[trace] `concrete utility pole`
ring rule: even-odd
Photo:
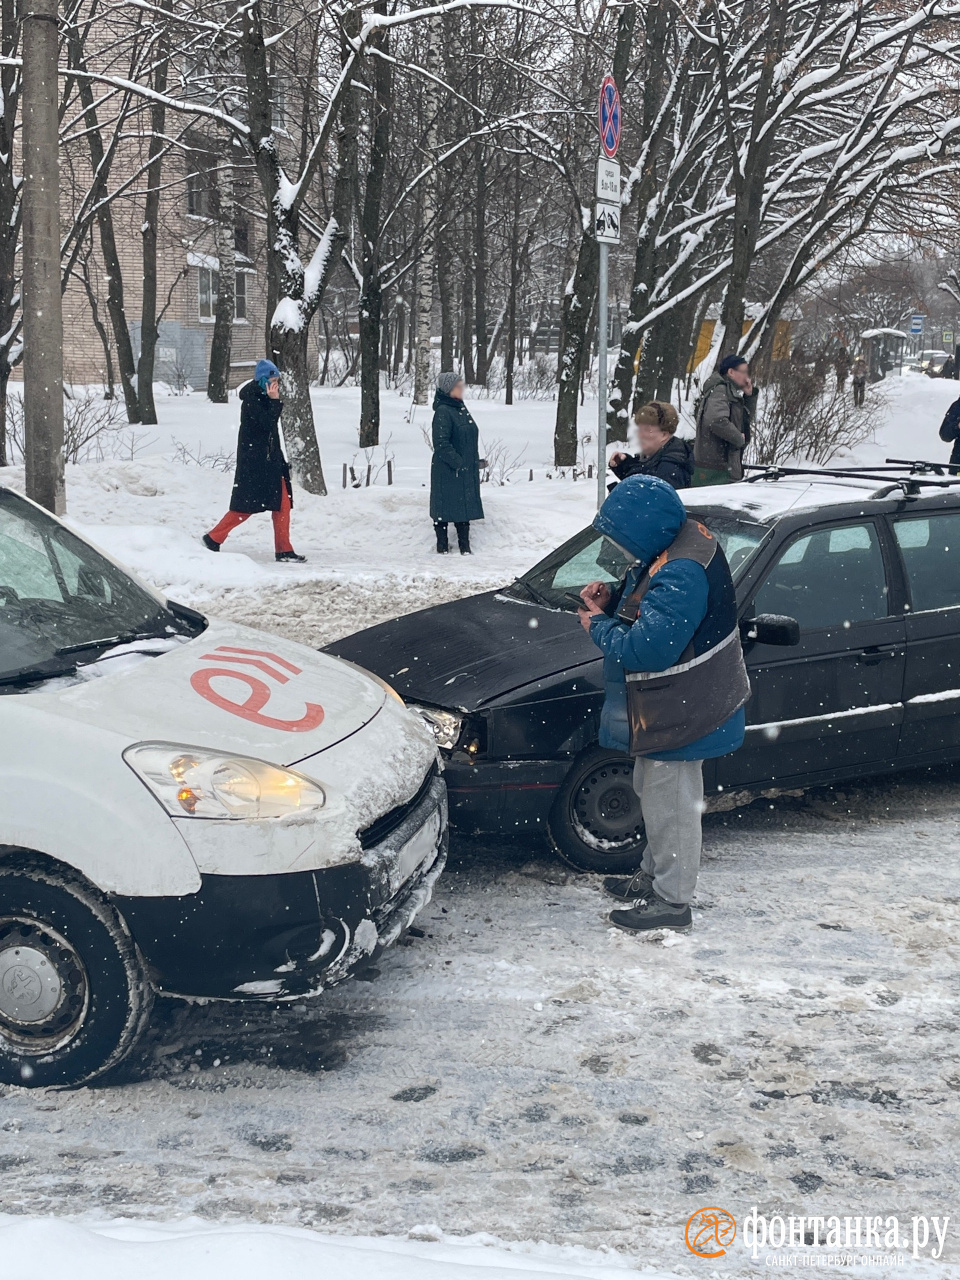
[[[58,515],[65,511],[63,389],[63,340],[60,251],[58,121],[58,0],[26,0],[23,22],[23,260],[22,307],[24,326],[24,416],[26,495]]]

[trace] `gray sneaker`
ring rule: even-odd
[[[626,902],[647,899],[653,891],[653,877],[645,871],[640,870],[631,877],[606,877],[603,882],[603,887],[606,892],[619,901]]]
[[[624,930],[634,932],[650,931],[664,928],[679,931],[689,931],[692,927],[692,914],[689,904],[676,904],[667,902],[653,891],[649,897],[628,910],[614,910],[609,917],[611,923]]]

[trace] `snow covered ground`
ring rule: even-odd
[[[461,844],[415,937],[386,955],[375,973],[295,1008],[160,1005],[147,1059],[130,1083],[67,1093],[6,1089],[0,1097],[0,1214],[0,1252],[12,1276],[34,1271],[81,1277],[262,1275],[449,1276],[486,1264],[489,1276],[606,1274],[626,1266],[719,1276],[757,1273],[740,1237],[724,1257],[700,1262],[683,1245],[684,1223],[698,1207],[804,1215],[957,1215],[960,991],[957,975],[960,887],[960,770],[952,768],[709,816],[694,933],[643,942],[608,929],[598,879],[567,874],[539,844]],[[230,475],[172,461],[164,432],[203,452],[233,446],[237,406],[211,407],[198,396],[162,401],[157,453],[69,470],[69,519],[176,598],[317,644],[390,615],[507,581],[592,518],[595,488],[550,468],[553,404],[472,405],[484,437],[527,452],[508,485],[483,487],[488,520],[477,529],[475,557],[435,556],[427,512],[428,453],[419,422],[403,423],[404,402],[386,398],[384,439],[392,433],[398,484],[339,490],[339,465],[352,459],[356,392],[317,393],[317,416],[331,497],[297,496],[293,542],[311,558],[305,567],[274,564],[267,516],[252,520],[215,556],[197,541],[228,504]],[[887,427],[857,458],[947,456],[936,428],[958,385],[909,376],[890,382]],[[942,1261],[906,1263],[916,1274],[958,1274],[958,1223],[952,1220]],[[87,1232],[43,1215],[149,1223]],[[196,1227],[149,1227],[189,1216],[238,1228],[209,1236]],[[250,1224],[309,1228],[320,1235],[239,1231]],[[531,1246],[450,1240],[480,1232]],[[23,473],[10,468],[0,482],[20,485]],[[595,406],[586,404],[582,431],[593,427]]]

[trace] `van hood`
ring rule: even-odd
[[[368,724],[381,710],[387,693],[376,681],[347,663],[287,640],[229,622],[212,619],[203,634],[184,644],[159,643],[168,650],[149,657],[149,641],[80,668],[78,676],[55,680],[19,695],[49,714],[64,716],[113,732],[130,741],[164,741],[256,757],[285,767],[335,746]]]

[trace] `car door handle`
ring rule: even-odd
[[[876,665],[885,660],[894,659],[898,657],[898,651],[893,649],[882,650],[877,647],[871,647],[860,651],[857,661],[865,665]]]

